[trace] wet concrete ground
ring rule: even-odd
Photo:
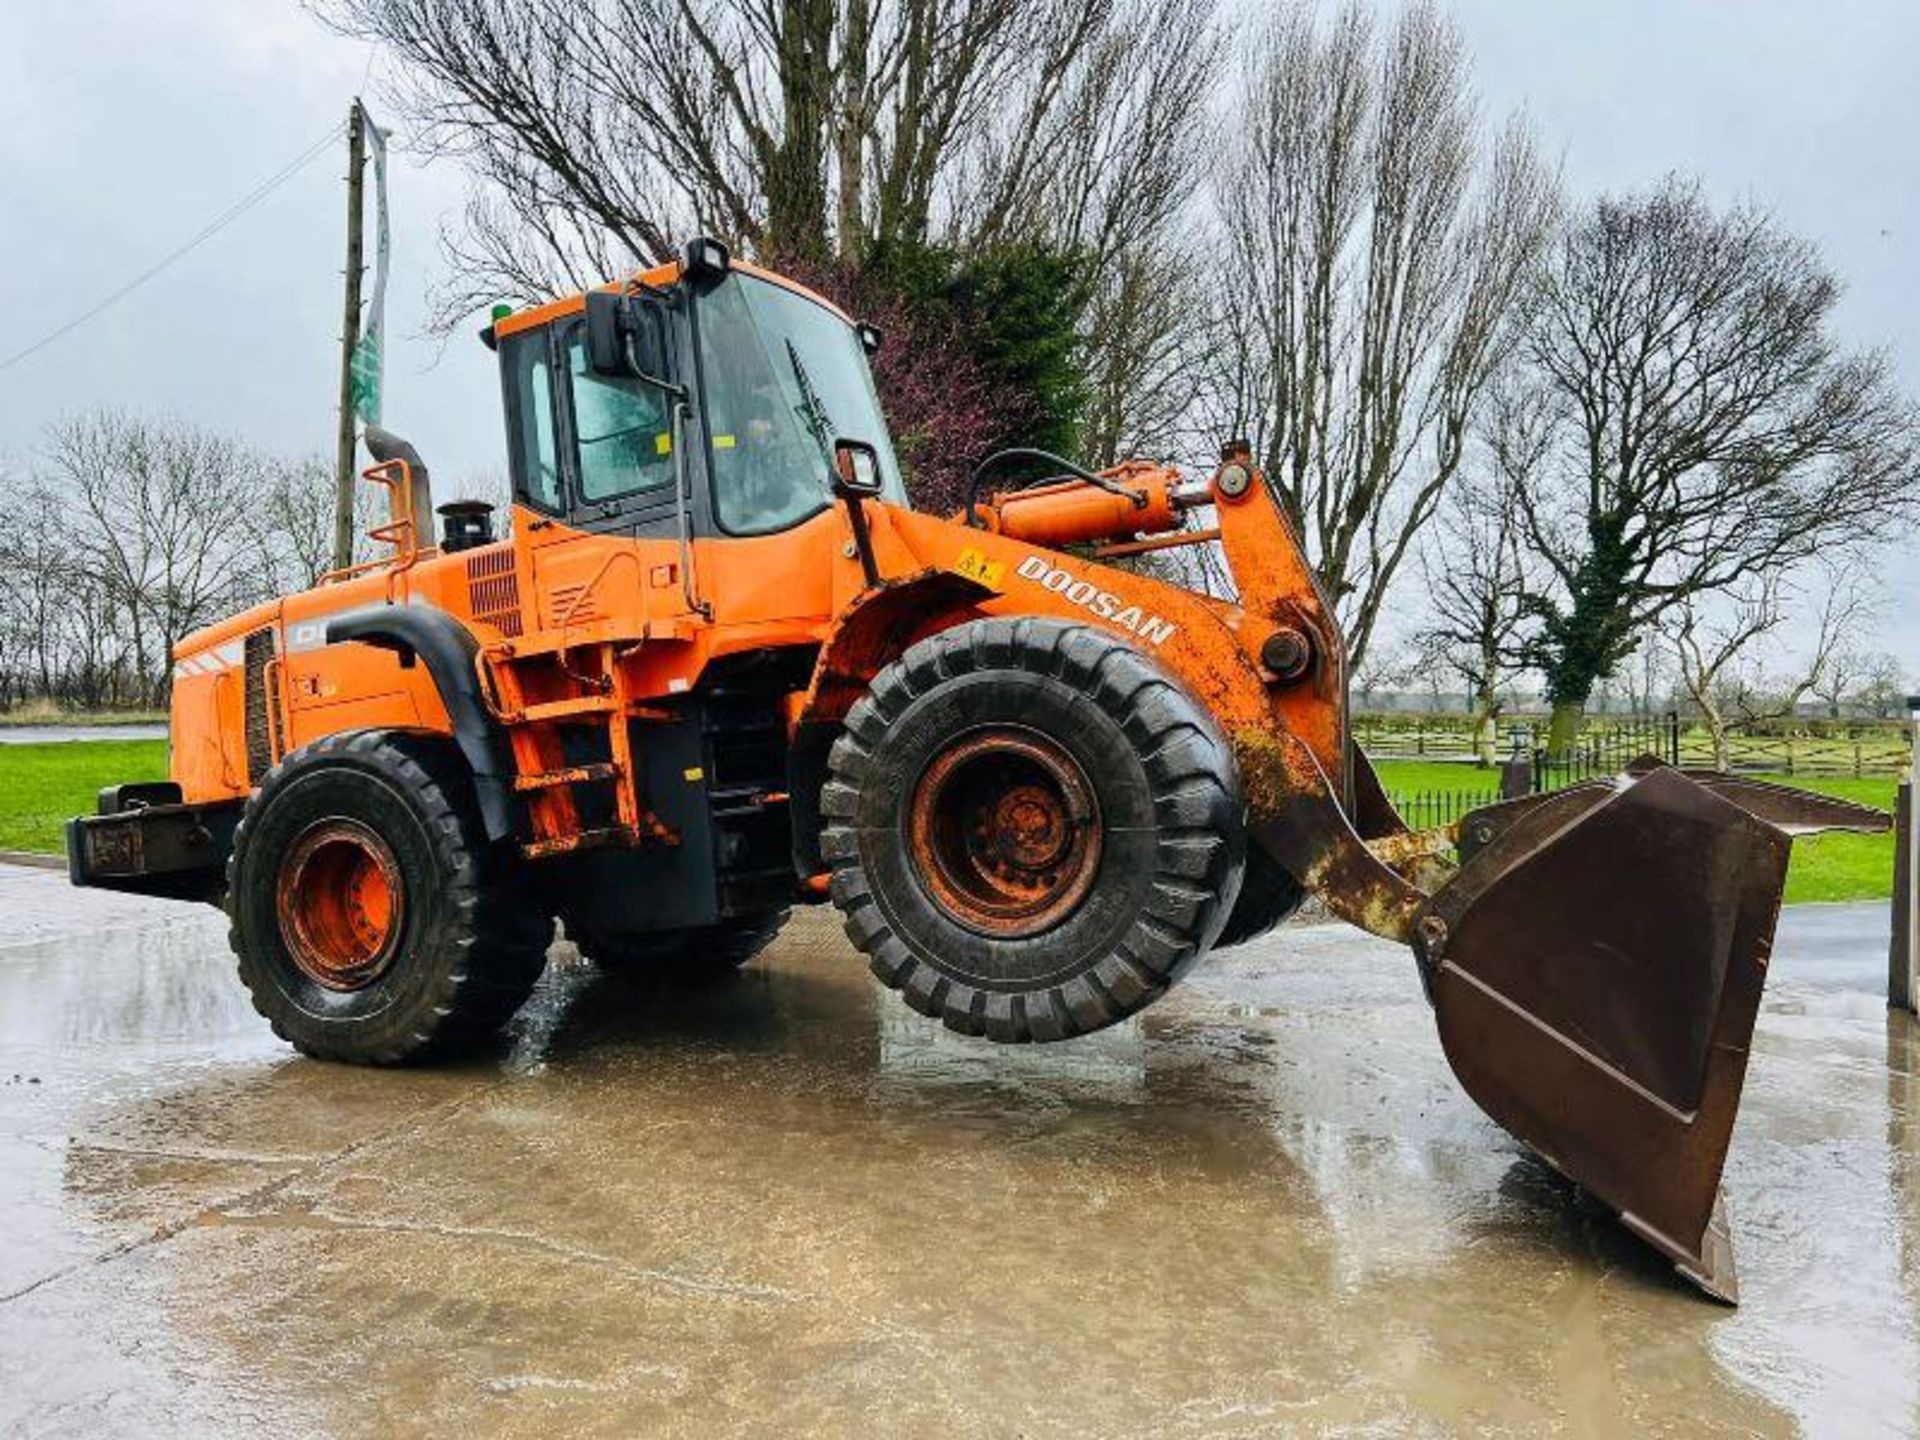
[[[394,1073],[324,1067],[272,1040],[231,977],[220,916],[204,908],[72,892],[59,875],[0,867],[0,1434],[765,1434],[1726,1433],[1900,1434],[1920,1427],[1920,1042],[1884,1009],[1884,912],[1873,906],[1789,911],[1727,1177],[1745,1304],[1735,1312],[1702,1300],[1484,1120],[1450,1080],[1406,954],[1335,927],[1293,930],[1224,956],[1135,1023],[1067,1046],[1005,1051],[947,1035],[872,985],[826,913],[804,914],[739,981],[701,995],[655,996],[557,956],[505,1054],[461,1069]]]

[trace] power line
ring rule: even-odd
[[[5,371],[86,323],[165,270],[259,203],[329,146],[342,132],[344,125],[337,122],[318,140],[293,160],[248,192],[186,241],[80,314],[21,350],[0,361],[0,371]]]

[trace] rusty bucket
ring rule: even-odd
[[[1705,1292],[1734,1303],[1737,1285],[1720,1184],[1770,956],[1793,835],[1825,829],[1881,830],[1887,819],[1877,811],[1777,787],[1642,761],[1621,777],[1479,810],[1461,822],[1462,869],[1422,908],[1414,934],[1447,1058],[1467,1092],[1492,1118],[1602,1202]]]

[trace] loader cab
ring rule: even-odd
[[[903,506],[907,500],[867,361],[879,338],[815,295],[771,273],[732,263],[717,242],[696,241],[670,280],[627,294],[599,291],[532,324],[503,325],[499,340],[511,470],[516,498],[531,509],[586,531],[668,535],[678,533],[684,504],[687,529],[695,535],[750,536],[787,531],[828,509],[835,443],[850,440],[875,453],[881,497]]]

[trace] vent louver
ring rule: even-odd
[[[467,562],[470,610],[474,619],[494,626],[506,637],[513,638],[522,635],[521,603],[513,549],[509,547],[475,553]]]

